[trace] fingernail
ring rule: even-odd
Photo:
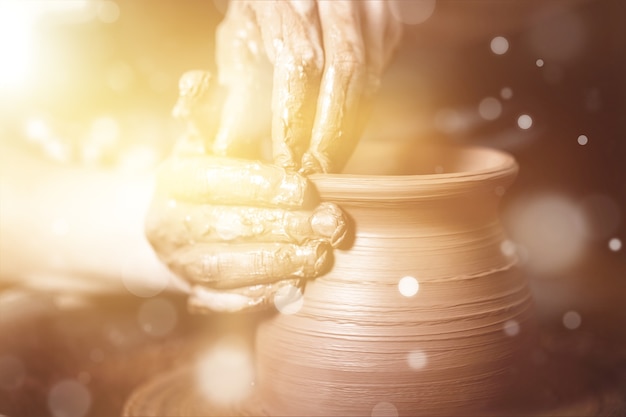
[[[320,204],[310,219],[311,226],[313,231],[320,236],[328,238],[331,245],[335,247],[342,242],[347,233],[347,223],[345,219],[343,211],[336,205],[332,203],[325,202],[325,203]]]
[[[305,265],[304,277],[309,277],[314,278],[327,271],[329,262],[329,256],[332,250],[331,246],[326,241],[314,241],[308,243],[303,247],[308,253],[308,257],[311,257],[310,262],[306,262]]]
[[[315,201],[317,200],[317,195],[314,188],[306,178],[295,172],[286,172],[279,186],[277,195],[273,201],[278,205],[294,205],[304,207],[311,205]]]

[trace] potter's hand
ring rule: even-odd
[[[253,103],[259,94],[259,73],[266,56],[274,67],[272,101],[272,138],[273,160],[277,165],[291,169],[300,169],[303,174],[340,171],[356,143],[364,119],[363,114],[369,98],[378,87],[381,75],[401,35],[401,24],[393,18],[387,1],[325,1],[303,0],[299,1],[232,1],[217,34],[217,60],[220,84],[228,91],[222,111],[220,126],[211,150],[217,155],[248,156],[253,144],[249,133],[251,114],[259,111]]]
[[[315,194],[310,183],[303,176],[277,166],[244,160],[205,155],[185,156],[177,155],[165,162],[159,171],[155,196],[146,223],[147,235],[158,255],[172,270],[192,284],[192,294],[189,301],[190,309],[197,311],[239,311],[263,306],[272,302],[275,292],[288,286],[295,290],[303,285],[305,280],[314,278],[323,273],[330,264],[332,247],[340,242],[346,232],[346,222],[340,209],[332,203],[323,203],[315,206]]]

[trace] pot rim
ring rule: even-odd
[[[316,187],[322,199],[344,200],[348,201],[357,199],[374,200],[390,199],[397,200],[436,197],[451,195],[464,194],[480,188],[501,186],[505,188],[512,183],[520,167],[512,155],[504,151],[482,146],[426,145],[416,143],[408,148],[406,144],[396,144],[371,142],[364,145],[374,151],[381,150],[385,147],[394,146],[402,146],[408,149],[412,149],[416,152],[425,150],[439,152],[445,151],[475,158],[483,158],[476,165],[484,165],[484,168],[461,170],[446,173],[383,175],[352,174],[348,173],[314,174],[309,177]]]

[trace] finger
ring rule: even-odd
[[[172,158],[164,162],[157,173],[157,194],[168,195],[172,198],[199,204],[204,203],[253,205],[292,208],[303,208],[316,198],[314,189],[305,177],[277,166],[259,162],[206,155],[186,158]]]
[[[403,26],[401,22],[393,16],[391,9],[393,7],[391,2],[383,0],[367,0],[361,2],[361,19],[363,31],[363,37],[366,48],[366,60],[368,72],[368,77],[365,95],[370,95],[376,91],[379,87],[381,75],[391,60],[396,49],[402,38]]]
[[[299,168],[302,155],[308,146],[315,115],[316,105],[324,60],[316,2],[311,0],[292,2],[283,1],[269,2],[255,2],[254,7],[267,54],[274,65],[272,100],[272,141],[273,159],[276,164],[291,169]]]
[[[228,313],[259,310],[264,308],[272,302],[278,294],[287,290],[301,291],[303,281],[299,279],[289,279],[267,284],[248,286],[229,290],[223,289],[218,290],[208,287],[200,285],[196,285],[192,287],[190,296],[188,299],[188,309],[190,313],[199,314],[204,314],[212,312],[228,312]]]
[[[177,274],[193,283],[205,285],[215,288],[233,288],[270,283],[289,278],[310,279],[317,277],[327,270],[331,261],[331,248],[329,244],[323,241],[312,241],[301,245],[277,243],[224,244],[220,245],[210,244],[199,244],[181,249],[173,254],[167,262],[169,267]]]
[[[382,0],[365,0],[360,2],[360,10],[361,24],[366,53],[366,76],[365,85],[359,103],[357,119],[353,133],[353,137],[360,138],[370,115],[375,93],[379,90],[383,73],[388,65],[402,37],[403,26],[401,22],[394,17],[391,11],[391,2]]]
[[[181,202],[174,204],[165,200],[161,200],[152,206],[146,222],[146,232],[155,249],[162,254],[169,254],[183,246],[199,243],[212,243],[227,242],[232,243],[253,242],[272,242],[301,244],[313,240],[325,240],[335,248],[346,236],[347,222],[343,212],[334,203],[322,203],[312,211],[290,211],[282,209],[239,206],[224,206],[198,205]]]
[[[212,133],[206,129],[206,125],[216,124],[210,123],[211,115],[207,104],[211,95],[212,85],[212,76],[209,72],[201,70],[192,70],[184,73],[179,80],[179,97],[172,111],[173,117],[184,123],[184,133],[176,142],[172,151],[175,155],[201,155],[206,153],[205,141],[204,137],[211,137]]]
[[[360,99],[366,85],[366,66],[364,45],[360,28],[359,2],[339,2],[325,1],[318,4],[320,19],[322,27],[325,52],[325,66],[310,147],[303,157],[302,164],[302,172],[306,173],[339,171],[352,151],[358,139],[355,130]]]
[[[269,103],[261,99],[268,96],[263,89],[266,84],[262,80],[269,64],[263,52],[262,42],[254,14],[249,1],[234,1],[229,3],[229,8],[225,18],[216,31],[216,60],[219,84],[227,90],[223,103],[219,125],[211,149],[217,155],[225,156],[256,157],[259,151],[259,136],[268,129],[264,126],[269,118]]]

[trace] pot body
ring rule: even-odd
[[[375,415],[379,413],[406,415],[460,414],[486,407],[497,399],[509,381],[520,354],[527,350],[532,332],[532,303],[527,282],[516,266],[516,257],[501,249],[505,238],[498,217],[498,203],[503,190],[514,178],[518,167],[509,155],[483,149],[445,151],[461,153],[461,159],[478,159],[465,168],[458,160],[449,174],[322,176],[313,178],[323,198],[339,203],[354,222],[354,236],[345,249],[335,251],[335,265],[328,274],[307,284],[302,307],[295,315],[278,314],[259,326],[257,333],[257,384],[266,409],[273,415]]]

